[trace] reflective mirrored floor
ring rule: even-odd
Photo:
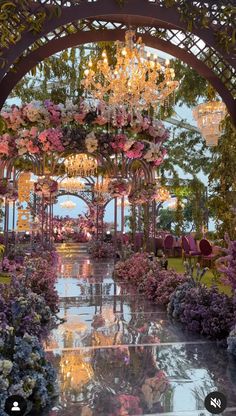
[[[46,345],[48,356],[58,371],[60,393],[52,408],[46,411],[44,416],[115,416],[138,415],[204,416],[211,415],[204,409],[204,399],[209,392],[219,390],[227,396],[228,401],[227,410],[222,413],[224,416],[236,414],[236,363],[225,349],[206,339],[186,332],[180,327],[170,321],[163,310],[123,286],[122,282],[115,282],[112,277],[113,265],[111,261],[93,261],[86,253],[85,246],[78,248],[73,247],[73,251],[63,250],[60,254],[58,273],[58,289],[60,296],[60,317],[64,319],[64,323],[54,330]]]

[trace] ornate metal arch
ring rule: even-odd
[[[57,197],[66,196],[71,196],[76,197],[82,200],[88,207],[88,208],[90,207],[92,203],[92,199],[90,193],[88,193],[85,191],[73,192],[64,191],[60,190],[58,193]]]
[[[225,102],[236,125],[235,50],[232,43],[228,49],[224,40],[233,36],[233,11],[227,19],[223,15],[225,9],[235,5],[235,0],[210,0],[203,2],[192,0],[187,1],[147,0],[42,0],[25,2],[28,6],[17,0],[14,14],[7,10],[8,14],[7,30],[12,36],[4,37],[4,26],[0,34],[3,45],[0,57],[0,107],[2,107],[11,90],[22,77],[26,73],[38,63],[55,52],[62,50],[70,46],[101,40],[113,40],[123,38],[125,30],[132,25],[143,37],[146,44],[155,48],[163,50],[179,58],[194,68],[212,84]]]

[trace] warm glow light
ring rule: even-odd
[[[67,173],[72,176],[81,176],[79,177],[95,176],[97,172],[97,160],[91,157],[86,154],[77,154],[69,157],[64,162]]]
[[[193,115],[197,123],[199,129],[202,135],[205,139],[208,146],[216,146],[221,133],[220,128],[220,124],[224,117],[226,113],[226,107],[224,103],[220,101],[213,101],[211,102],[203,103],[197,106],[193,111]]]
[[[157,56],[152,56],[150,52],[145,52],[145,46],[140,37],[136,42],[136,35],[134,30],[127,30],[124,43],[116,41],[116,68],[109,66],[106,51],[102,53],[102,60],[98,61],[96,72],[92,69],[91,62],[85,72],[85,76],[83,83],[87,97],[96,99],[104,102],[114,109],[119,109],[123,108],[132,113],[139,111],[146,110],[152,107],[154,111],[158,110],[160,104],[165,106],[165,110],[168,104],[168,98],[172,92],[178,88],[179,83],[174,80],[175,76],[174,68],[170,68],[170,61],[166,59],[166,65],[163,67],[157,60]]]

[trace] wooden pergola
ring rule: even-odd
[[[0,109],[2,107],[14,87],[29,71],[46,58],[58,52],[70,47],[93,42],[123,40],[125,32],[130,26],[141,35],[146,45],[166,52],[176,57],[189,65],[209,81],[224,101],[236,126],[236,112],[235,53],[234,36],[235,0],[209,0],[205,2],[193,0],[125,0],[33,0],[25,1],[15,0],[14,4],[3,0],[0,7],[1,24],[0,29]]]

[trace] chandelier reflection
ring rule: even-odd
[[[224,103],[220,101],[212,101],[210,102],[202,103],[196,107],[193,111],[193,117],[195,118],[198,127],[202,135],[206,141],[206,146],[217,146],[219,138],[221,134],[220,125],[222,121],[226,114],[226,107]]]
[[[59,189],[71,192],[77,192],[85,189],[85,184],[81,182],[79,178],[73,177],[72,178],[68,178],[64,179],[58,184],[59,188]]]
[[[142,41],[141,36],[135,43],[136,37],[136,33],[132,30],[127,30],[125,37],[125,43],[118,41],[116,43],[116,64],[114,68],[109,65],[107,55],[105,49],[102,54],[102,60],[97,62],[97,68],[96,72],[93,70],[94,64],[90,59],[88,67],[85,71],[85,76],[83,83],[87,97],[91,97],[106,102],[109,106],[117,108],[124,108],[132,113],[136,110],[140,111],[147,110],[151,107],[155,110],[162,104],[167,104],[167,98],[178,88],[179,82],[174,80],[175,76],[174,69],[171,67],[168,59],[163,67],[158,61],[158,57],[145,52],[145,45]]]
[[[64,162],[67,174],[71,176],[87,177],[88,176],[96,176],[97,170],[97,160],[91,157],[86,154],[77,154],[69,157]]]

